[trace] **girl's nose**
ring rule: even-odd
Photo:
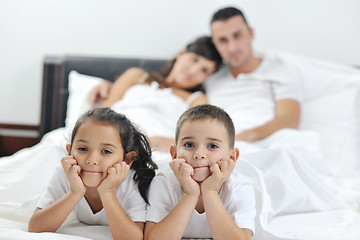
[[[86,164],[89,165],[97,165],[98,163],[98,156],[95,155],[97,154],[90,154],[86,161]]]

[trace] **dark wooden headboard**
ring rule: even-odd
[[[41,137],[46,133],[54,129],[65,126],[65,122],[68,94],[68,76],[71,70],[75,70],[79,73],[94,76],[113,81],[127,69],[131,67],[140,67],[150,72],[159,71],[166,62],[168,60],[162,59],[128,58],[116,57],[104,57],[82,56],[45,56],[43,67],[43,80],[42,101],[41,122],[40,131]]]

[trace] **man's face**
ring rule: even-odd
[[[253,55],[251,44],[251,42],[253,39],[253,30],[247,26],[244,20],[241,16],[235,16],[223,21],[216,21],[211,24],[212,35],[212,39],[218,51],[223,59],[228,63],[231,68],[240,68],[246,64]]]

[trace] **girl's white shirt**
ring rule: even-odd
[[[141,196],[137,186],[133,179],[135,172],[134,170],[130,169],[128,176],[118,188],[116,194],[120,204],[128,216],[135,222],[145,222],[146,208],[146,203]],[[70,185],[62,168],[60,165],[55,171],[46,189],[41,195],[37,205],[38,208],[46,208],[66,194],[70,190]],[[87,224],[108,225],[108,223],[104,209],[94,214],[91,209],[84,196],[73,210],[79,221],[83,222]]]

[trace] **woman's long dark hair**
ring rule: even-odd
[[[191,52],[196,54],[216,63],[215,71],[218,70],[222,63],[222,59],[220,55],[216,49],[211,39],[211,37],[207,36],[202,36],[197,39],[186,46],[186,52]],[[168,87],[166,81],[166,79],[169,75],[176,61],[176,57],[166,63],[160,72],[156,73],[150,73],[145,82],[150,83],[154,81],[159,83],[159,87],[162,88]],[[204,91],[202,84],[187,90],[188,92]]]
[[[147,195],[150,183],[155,175],[155,170],[157,169],[157,165],[152,161],[151,154],[151,149],[147,138],[144,134],[137,130],[128,118],[124,115],[116,112],[108,108],[96,108],[85,113],[78,119],[72,132],[71,141],[71,146],[75,136],[79,128],[84,122],[89,121],[97,122],[110,125],[118,129],[120,135],[121,143],[124,149],[124,158],[127,153],[132,151],[136,152],[136,156],[133,160],[131,167],[131,169],[135,170],[134,180],[137,184],[140,193],[144,200],[148,203]]]

